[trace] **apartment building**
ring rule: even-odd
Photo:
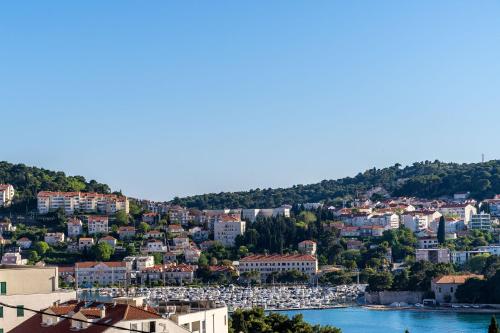
[[[428,261],[434,263],[450,263],[450,253],[449,249],[445,248],[427,248],[425,249],[416,249],[416,261]]]
[[[242,235],[245,231],[246,226],[246,222],[238,218],[229,215],[225,215],[216,220],[214,224],[214,240],[221,242],[225,246],[234,246],[235,240],[238,235]]]
[[[107,234],[109,231],[109,219],[107,216],[89,215],[88,217],[87,215],[87,220],[88,234],[92,235],[95,234],[101,233],[102,234]]]
[[[228,322],[229,318],[227,307],[216,306],[213,301],[199,301],[195,302],[185,301],[170,301],[166,302],[161,302],[159,307],[160,313],[164,313],[168,315],[168,318],[176,323],[190,332],[209,333],[228,333],[229,329]]]
[[[67,225],[67,233],[68,237],[72,238],[76,238],[77,237],[83,233],[83,224],[81,220],[77,218],[72,218],[68,220]]]
[[[419,212],[415,211],[416,212],[409,212],[405,213],[401,216],[402,220],[402,224],[407,228],[414,232],[419,232],[426,229],[430,228],[431,224],[434,220],[434,216],[430,213],[423,212]]]
[[[127,213],[129,212],[129,202],[127,197],[111,194],[90,193],[82,192],[57,192],[43,191],[38,193],[37,198],[37,206],[39,214],[44,214],[59,209],[63,209],[66,214],[71,215],[75,213],[76,211],[86,213],[100,213],[110,215],[114,214],[118,211],[123,210]]]
[[[152,256],[128,256],[123,259],[123,260],[126,264],[129,271],[140,271],[150,267],[154,267],[154,257]]]
[[[442,215],[447,216],[451,216],[458,217],[461,219],[463,219],[466,225],[470,222],[473,214],[477,214],[477,209],[473,205],[466,203],[460,203],[458,204],[454,203],[451,203],[440,206],[438,210]]]
[[[184,207],[178,206],[173,206],[169,208],[168,213],[169,221],[172,223],[184,225],[188,225],[191,220],[192,222],[192,217],[190,214],[188,209]]]
[[[78,242],[78,250],[82,251],[85,249],[89,249],[93,247],[95,243],[93,238],[87,237],[81,237]]]
[[[484,213],[481,213],[477,214],[473,214],[471,215],[471,219],[469,223],[469,228],[473,230],[480,230],[491,231],[492,229],[492,222],[491,215],[489,214]]]
[[[54,304],[74,299],[76,296],[76,291],[63,290],[59,289],[58,282],[58,267],[46,267],[26,266],[0,265],[0,302],[11,305],[16,306],[16,309],[4,307],[0,307],[0,331],[6,332],[10,332],[13,328],[30,319],[35,313],[23,310],[25,307],[36,310],[41,310]],[[31,330],[25,330],[22,332],[37,332],[38,328]]]
[[[8,184],[0,184],[0,207],[6,207],[10,206],[14,198],[15,192],[14,188],[12,185]]]
[[[117,232],[119,236],[120,240],[130,239],[135,237],[136,233],[136,231],[135,227],[131,226],[122,226],[120,227],[119,227]]]
[[[45,309],[43,314],[36,314],[30,319],[14,328],[11,332],[14,333],[37,332],[54,333],[78,331],[86,332],[99,333],[105,332],[110,333],[128,331],[182,333],[190,333],[187,329],[180,326],[171,320],[164,318],[143,304],[136,306],[128,304],[116,303],[82,302],[74,300],[63,303],[52,305]],[[120,330],[110,326],[120,327]],[[64,316],[69,319],[62,318],[59,316]],[[127,299],[126,302],[132,302]]]
[[[315,256],[303,254],[295,255],[290,254],[288,255],[253,255],[245,257],[240,260],[238,269],[240,274],[246,272],[250,272],[255,271],[260,273],[261,280],[265,281],[270,274],[274,272],[279,272],[293,270],[297,270],[306,274],[311,278],[318,272],[318,262]]]
[[[124,286],[128,282],[127,277],[127,267],[125,262],[79,262],[75,264],[75,277],[78,287],[91,287],[95,284],[102,286],[120,285]]]

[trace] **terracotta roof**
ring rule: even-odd
[[[315,244],[317,243],[311,240],[305,240],[298,243],[301,244]]]
[[[79,262],[75,263],[75,268],[91,268],[97,265],[102,264],[103,264],[109,267],[126,267],[126,263],[124,262],[118,262],[114,261],[116,262]]]
[[[26,237],[23,237],[19,239],[18,238],[17,242],[22,242],[29,241],[31,240]]]
[[[88,215],[87,217],[87,221],[90,223],[98,222],[103,221],[108,222],[109,220],[110,219],[106,216],[94,215]]]
[[[49,310],[53,312],[54,314],[59,315],[66,315],[73,311],[76,308],[77,304],[75,303],[76,304],[62,305],[49,307],[47,310]]]
[[[274,254],[276,255],[252,255],[245,257],[240,260],[240,262],[261,261],[316,261],[315,257],[311,255],[305,255],[301,254],[293,255],[292,254],[286,255],[280,255]]]
[[[1,191],[8,189],[9,186],[12,186],[9,184],[0,184],[0,190],[3,190]]]
[[[467,280],[471,278],[484,279],[484,275],[468,274],[465,274],[461,275],[445,275],[434,279],[433,282],[437,284],[462,284],[466,282]]]

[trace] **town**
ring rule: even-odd
[[[41,191],[36,194],[36,211],[3,215],[0,225],[2,252],[1,293],[16,303],[17,309],[4,309],[0,324],[6,332],[23,332],[35,325],[59,325],[57,318],[26,312],[23,307],[81,318],[113,318],[116,324],[134,328],[156,325],[169,328],[169,332],[197,332],[227,332],[227,312],[259,306],[265,309],[320,308],[360,303],[370,306],[432,305],[460,307],[459,303],[474,303],[466,291],[457,290],[469,280],[487,281],[496,277],[495,272],[488,276],[482,272],[500,262],[491,260],[500,256],[499,231],[500,195],[477,201],[466,191],[447,198],[429,199],[410,197],[391,197],[379,187],[338,206],[321,203],[293,203],[275,207],[208,209],[189,208],[169,202],[158,202],[129,198],[121,194],[81,192]],[[16,188],[10,184],[0,184],[0,206],[7,208],[13,204]],[[414,281],[419,269],[426,274],[434,272],[429,281]],[[113,299],[121,308],[111,308],[98,300],[104,298]],[[126,313],[131,306],[135,308],[133,318],[122,317],[114,312]],[[407,291],[407,295],[395,297],[390,291]],[[82,322],[76,321],[64,324],[77,328]],[[163,317],[147,311],[148,307],[155,308]],[[81,298],[93,296],[90,306]],[[203,285],[211,285],[213,289],[199,289]],[[289,291],[287,285],[302,286]],[[210,314],[213,322],[202,320]]]

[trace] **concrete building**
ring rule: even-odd
[[[154,257],[152,256],[128,256],[123,259],[123,260],[127,265],[127,269],[130,271],[140,271],[150,267],[154,267]]]
[[[14,198],[15,192],[14,188],[12,185],[8,184],[0,184],[0,207],[7,207],[11,205]]]
[[[37,314],[11,331],[13,333],[37,332],[48,333],[54,333],[78,331],[97,333],[113,333],[127,331],[153,332],[184,333],[190,333],[187,329],[180,326],[171,320],[163,317],[144,304],[131,305],[126,303],[134,302],[135,300],[125,300],[119,299],[120,303],[79,302],[74,300],[64,303],[52,305],[45,309],[43,314]],[[122,328],[121,330],[113,327],[104,326],[104,324]],[[68,319],[64,319],[58,316],[70,317]]]
[[[485,278],[481,275],[469,274],[465,274],[463,275],[447,275],[436,278],[432,280],[431,285],[431,290],[434,292],[436,301],[439,303],[451,303],[456,302],[455,294],[458,287],[459,286],[465,283],[468,279],[473,278],[481,279]]]
[[[120,285],[123,286],[128,282],[127,277],[127,267],[125,262],[77,262],[75,265],[75,278],[79,287],[91,287],[95,284],[102,286]]]
[[[22,259],[21,254],[18,252],[6,252],[8,253],[4,253],[1,259],[1,264],[4,265],[26,265],[28,261],[27,259]]]
[[[311,255],[316,255],[317,247],[317,243],[311,240],[305,240],[303,241],[298,243],[298,249],[301,253]]]
[[[135,237],[136,233],[136,231],[135,227],[131,226],[122,226],[118,228],[118,233],[120,240],[130,239]]]
[[[182,301],[170,301],[168,302],[160,302],[159,312],[167,315],[169,319],[191,332],[208,333],[228,333],[228,320],[229,320],[227,307],[217,307],[212,301],[200,301],[196,302]]]
[[[473,230],[480,230],[491,231],[492,229],[492,222],[490,214],[482,213],[478,213],[480,214],[472,214],[471,219],[469,224],[469,228]]]
[[[102,234],[106,234],[110,231],[108,226],[109,222],[109,218],[107,216],[89,215],[87,218],[88,234],[92,235],[93,234],[101,233]]]
[[[114,249],[116,247],[117,243],[117,239],[109,235],[107,236],[105,236],[99,239],[98,243],[106,243],[112,247]]]
[[[318,263],[317,258],[311,255],[300,254],[302,255],[252,255],[242,258],[239,262],[239,266],[238,268],[240,275],[245,272],[251,272],[255,271],[259,273],[262,281],[265,281],[270,274],[274,272],[279,272],[292,270],[296,270],[306,274],[311,278],[317,274],[318,268]]]
[[[282,206],[277,208],[269,208],[261,209],[263,208],[251,209],[242,209],[242,219],[252,223],[256,221],[259,218],[267,218],[281,216],[286,217],[290,217],[290,208],[286,206],[286,207]]]
[[[29,249],[31,247],[32,243],[32,241],[26,237],[22,237],[16,241],[16,244],[22,249]]]
[[[91,213],[100,213],[110,215],[114,215],[117,211],[124,210],[127,214],[129,211],[129,201],[127,197],[110,194],[91,193],[81,192],[57,192],[43,191],[38,193],[37,198],[37,206],[39,214],[44,214],[59,209],[63,209],[66,214],[71,215],[76,212]]]
[[[3,265],[0,268],[0,302],[7,304],[16,306],[17,309],[4,307],[0,307],[1,316],[0,317],[0,329],[6,332],[10,332],[13,328],[30,319],[35,314],[30,311],[24,311],[24,307],[36,310],[41,310],[56,303],[67,301],[76,297],[75,291],[63,290],[59,289],[58,282],[58,267],[50,267],[19,266]],[[26,330],[23,332],[36,332],[39,330]]]
[[[81,237],[78,242],[78,248],[81,252],[82,251],[85,249],[90,249],[95,243],[94,244],[94,239],[89,237]]]
[[[489,254],[489,252],[485,250],[466,250],[464,251],[452,251],[451,254],[451,260],[453,264],[459,265],[463,265],[469,260],[475,256],[480,255]]]
[[[426,249],[416,249],[416,261],[428,261],[434,263],[450,263],[450,253],[449,249],[445,248],[428,248]]]
[[[67,233],[68,237],[72,238],[76,238],[83,233],[83,224],[81,220],[77,218],[72,218],[68,220],[67,225]]]
[[[428,236],[426,237],[422,237],[418,239],[418,248],[423,249],[429,249],[436,248],[440,245],[439,244],[437,237]]]
[[[221,242],[225,246],[234,246],[235,239],[238,235],[242,235],[245,231],[246,226],[246,222],[240,219],[227,215],[219,219],[214,222],[214,240]]]

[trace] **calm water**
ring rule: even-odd
[[[487,333],[487,328],[492,315],[488,314],[473,314],[411,311],[400,310],[382,311],[370,310],[362,308],[346,308],[342,309],[306,310],[290,311],[280,312],[290,316],[300,313],[302,313],[306,321],[312,324],[330,325],[341,328],[343,333],[403,333],[405,329],[409,329],[410,333]]]

